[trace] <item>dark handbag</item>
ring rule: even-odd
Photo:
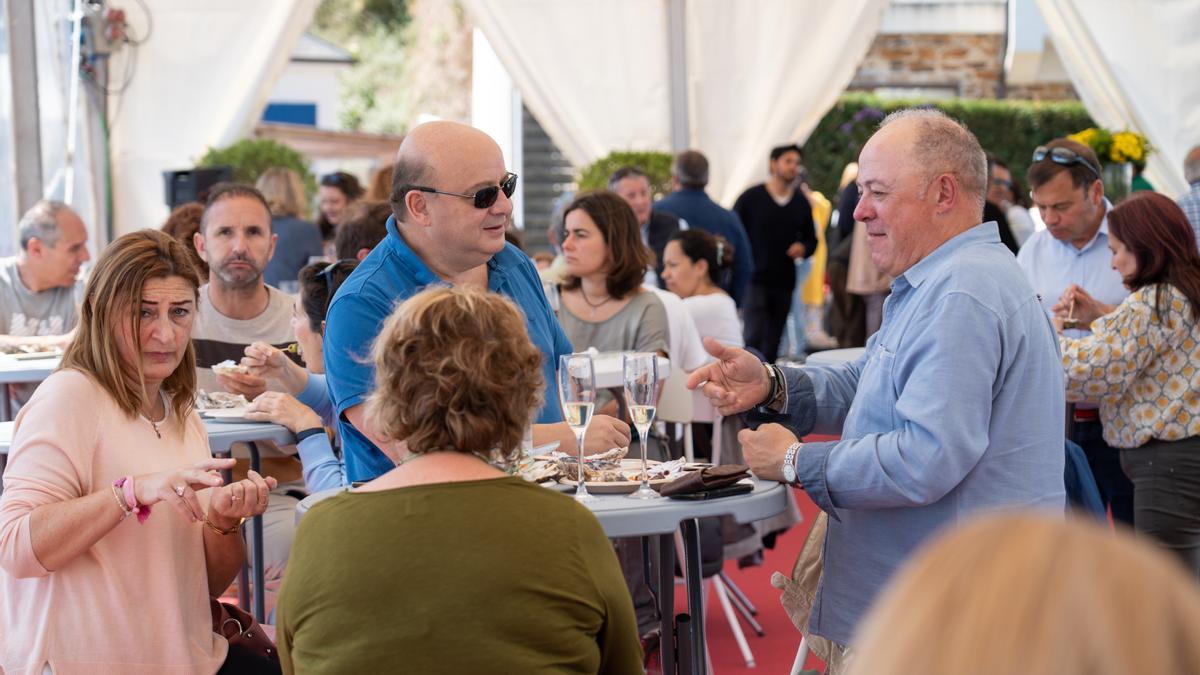
[[[254,617],[237,606],[219,601],[213,598],[210,603],[213,620],[213,632],[227,638],[230,653],[244,652],[273,663],[279,663],[279,658],[277,648]]]
[[[750,475],[748,466],[741,464],[734,465],[724,465],[709,467],[699,471],[688,472],[663,486],[660,491],[662,495],[668,497],[674,495],[708,491],[734,484]]]

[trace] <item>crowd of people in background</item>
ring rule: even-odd
[[[127,233],[101,250],[90,273],[87,227],[66,203],[41,201],[19,221],[19,255],[0,261],[0,344],[65,349],[61,368],[38,387],[10,388],[18,414],[0,502],[0,671],[72,673],[100,667],[131,672],[302,672],[309,663],[336,670],[498,671],[639,672],[658,620],[639,541],[607,539],[585,507],[508,475],[524,437],[574,453],[577,439],[563,418],[554,384],[559,356],[582,351],[656,353],[687,375],[696,417],[696,455],[748,464],[757,476],[803,488],[823,513],[809,532],[814,604],[796,616],[833,673],[975,672],[981,662],[1049,672],[1123,672],[1156,662],[1165,673],[1200,670],[1200,654],[1186,634],[1200,616],[1200,146],[1185,159],[1190,190],[1179,201],[1145,190],[1114,204],[1106,197],[1100,162],[1090,148],[1070,139],[1045,139],[1020,177],[958,122],[933,110],[905,110],[887,117],[828,197],[813,189],[801,146],[783,143],[763,156],[767,177],[726,208],[708,196],[709,160],[695,149],[673,156],[670,193],[656,196],[645,167],[621,166],[600,190],[573,194],[550,227],[550,250],[521,250],[511,202],[517,183],[494,139],[462,123],[430,122],[410,130],[391,165],[362,181],[345,171],[324,175],[311,196],[297,171],[272,167],[251,185],[219,184],[201,202],[178,206],[160,229]],[[260,515],[268,586],[278,594],[280,665],[264,663],[211,632],[210,599],[224,593],[245,559],[241,522]],[[193,403],[200,390],[245,395],[248,418],[284,425],[297,440],[253,471],[241,461],[212,459]],[[674,427],[638,439],[617,400],[602,392],[581,450],[590,454],[649,441],[653,459],[679,452]],[[1062,513],[1082,499],[1065,474],[1095,486],[1100,511],[1141,538],[1101,536],[1102,525]],[[356,486],[296,523],[296,505],[309,493]],[[845,365],[803,366],[815,349],[862,348]],[[1102,659],[1071,624],[1076,613],[1098,616]],[[792,511],[754,534],[751,555],[798,519]],[[1134,664],[1118,642],[1132,637],[1154,659]],[[1114,617],[1126,610],[1154,620],[1134,633]],[[1130,574],[1150,582],[1110,603]],[[1032,514],[973,520],[981,512],[1015,509]],[[524,569],[549,568],[531,587]],[[398,606],[420,621],[391,622]],[[212,367],[231,359],[242,367],[219,374]],[[805,442],[811,432],[841,440]]]

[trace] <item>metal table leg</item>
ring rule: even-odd
[[[704,648],[704,635],[705,623],[703,610],[702,567],[698,519],[689,519],[681,522],[681,527],[686,565],[686,580],[688,600],[688,609],[691,616],[692,634],[692,661],[695,671],[701,675],[706,672],[706,662]]]
[[[661,637],[660,642],[660,661],[661,669],[664,674],[675,674],[674,607],[674,537],[668,534],[654,537],[657,551],[658,567],[656,596],[659,604]]]
[[[250,612],[249,577],[248,568],[244,564],[238,574],[238,606],[244,611]],[[225,485],[232,483],[232,470],[226,469],[221,471],[221,475]],[[224,453],[214,453],[214,456],[219,456],[225,458],[232,457],[232,451]],[[245,546],[245,534],[243,530],[241,534],[243,540]]]
[[[266,622],[265,601],[265,571],[263,529],[263,517],[260,513],[252,518],[253,544],[253,551],[252,570],[254,582],[254,617],[261,624]],[[261,474],[261,461],[256,442],[250,441],[248,445],[252,470]]]
[[[0,404],[0,421],[13,421],[11,400],[13,395],[12,385],[7,383],[3,387],[3,400]]]

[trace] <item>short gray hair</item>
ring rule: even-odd
[[[69,206],[61,201],[44,199],[39,201],[23,215],[18,225],[19,241],[22,250],[27,250],[29,241],[35,238],[50,247],[54,247],[62,235],[58,223],[58,215],[65,210],[69,210]]]
[[[880,130],[898,120],[911,119],[916,123],[917,132],[914,141],[914,155],[912,159],[925,170],[928,177],[945,172],[955,176],[963,193],[973,198],[981,215],[985,203],[988,169],[986,154],[975,136],[959,121],[950,117],[940,110],[931,108],[909,108],[895,111],[887,116],[880,124]]]
[[[1185,180],[1189,185],[1200,182],[1200,144],[1190,150],[1185,160],[1184,169]]]
[[[405,196],[412,187],[417,186],[426,181],[430,171],[430,163],[424,159],[417,157],[397,157],[393,169],[393,176],[391,192],[389,201],[391,206],[393,215],[397,223],[405,222],[408,211],[405,201]]]

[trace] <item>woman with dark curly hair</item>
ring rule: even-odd
[[[1112,265],[1132,292],[1118,307],[1107,307],[1074,284],[1066,290],[1057,308],[1074,309],[1074,315],[1093,332],[1082,339],[1061,338],[1069,401],[1098,400],[1106,443],[1120,450],[1121,466],[1134,485],[1134,527],[1180,556],[1195,578],[1200,579],[1200,258],[1192,228],[1181,209],[1168,197],[1144,191],[1122,202],[1109,213],[1109,246],[1113,253]],[[1055,324],[1061,331],[1065,319],[1056,315]]]
[[[299,663],[330,672],[511,673],[641,673],[641,659],[633,611],[615,556],[593,514],[569,497],[507,474],[501,468],[514,462],[529,418],[542,402],[541,352],[529,340],[521,311],[504,296],[465,286],[425,290],[400,305],[387,321],[374,347],[375,389],[366,404],[366,415],[397,467],[365,485],[321,502],[302,520],[280,597],[277,635],[286,672]]]

